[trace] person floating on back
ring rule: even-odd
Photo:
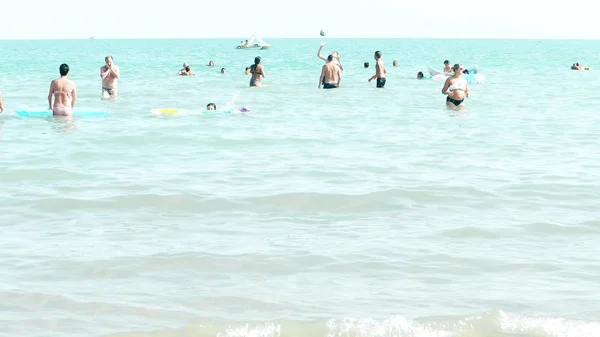
[[[102,96],[104,99],[115,98],[117,97],[117,81],[120,76],[119,67],[114,64],[112,56],[105,56],[105,64],[100,70],[100,75],[102,79]]]
[[[326,64],[322,66],[322,70],[320,75],[318,87],[321,88],[321,85],[325,89],[339,88],[341,81],[341,70],[338,64],[334,62],[335,58],[332,54],[328,56]]]
[[[377,88],[384,88],[384,87],[386,83],[386,77],[387,71],[382,60],[381,59],[382,55],[381,51],[376,51],[374,55],[374,59],[376,60],[376,73],[367,81],[371,82],[373,79],[377,79]]]

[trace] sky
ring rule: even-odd
[[[319,38],[319,30],[324,29],[330,38],[520,38],[543,39],[600,39],[600,21],[597,17],[594,2],[589,2],[591,7],[572,10],[569,3],[554,0],[546,1],[518,0],[488,1],[463,0],[459,1],[425,0],[295,0],[177,0],[173,1],[137,0],[100,1],[78,0],[51,1],[45,0],[3,0],[0,6],[0,39],[86,39],[92,36],[101,39],[126,38],[229,38],[242,39],[254,34],[264,38]]]

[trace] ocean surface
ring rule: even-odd
[[[1,41],[0,85],[6,110],[0,117],[0,336],[239,337],[598,337],[600,328],[600,41],[326,39],[325,51],[339,50],[344,69],[340,90],[317,89],[322,62],[316,55],[321,39],[264,39],[274,46],[269,50],[235,50],[241,38],[228,40],[145,40]],[[13,111],[19,107],[46,107],[48,87],[65,61],[78,88],[78,107],[107,107],[110,115],[103,118],[18,118]],[[429,66],[441,70],[444,59],[478,67],[486,83],[472,84],[464,112],[447,111],[441,82],[412,79]],[[109,54],[121,70],[118,101],[100,101],[100,68]],[[250,114],[155,116],[151,108],[203,109],[209,101],[224,106],[247,106]],[[386,88],[378,89],[366,80],[374,74],[373,51],[381,50],[389,73]],[[250,88],[244,70],[260,54],[266,73],[265,88]],[[196,77],[176,77],[184,60],[190,63]],[[590,71],[570,71],[575,61],[594,68]]]

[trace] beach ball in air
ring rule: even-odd
[[[324,30],[321,30],[320,33],[321,36],[325,36],[326,34]]]

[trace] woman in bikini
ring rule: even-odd
[[[253,87],[257,87],[261,86],[261,81],[260,83],[261,75],[264,79],[266,77],[264,71],[264,69],[261,63],[261,58],[262,57],[258,56],[255,59],[255,64],[250,66],[250,75],[251,73],[250,86]]]
[[[456,109],[463,105],[464,99],[469,97],[469,93],[468,84],[465,78],[462,77],[463,69],[462,65],[458,64],[454,64],[452,68],[454,74],[446,79],[445,83],[442,89],[442,93],[447,96],[446,102],[446,106],[451,109]]]
[[[73,107],[75,106],[76,100],[76,86],[74,82],[68,79],[69,67],[67,64],[60,64],[59,70],[61,77],[51,82],[48,97],[49,109],[53,111],[53,115],[59,115],[66,116],[71,115]],[[52,102],[52,97],[54,97],[54,105]]]

